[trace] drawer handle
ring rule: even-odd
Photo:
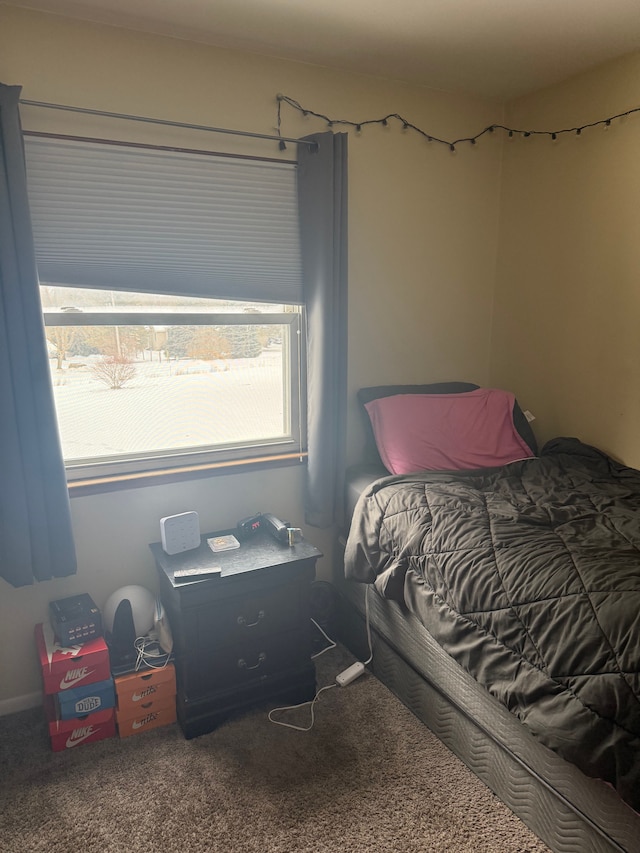
[[[241,615],[237,617],[237,622],[238,624],[247,628],[251,628],[257,626],[261,620],[265,618],[265,610],[260,610],[257,615],[257,620],[251,623],[247,623],[246,618]]]
[[[266,660],[266,653],[260,651],[256,665],[249,666],[243,658],[239,659],[237,664],[240,669],[254,670],[260,667]]]

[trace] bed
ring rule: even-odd
[[[368,434],[364,461],[348,471],[345,497],[344,576],[338,579],[341,639],[360,657],[366,655],[365,598],[374,639],[373,672],[465,762],[552,850],[603,853],[640,850],[640,474],[574,438],[556,438],[539,450],[528,422],[512,394],[465,383],[367,388],[358,392]]]

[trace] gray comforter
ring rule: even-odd
[[[345,571],[349,579],[375,584],[381,595],[405,602],[447,652],[517,716],[539,740],[590,775],[609,781],[633,808],[640,809],[640,472],[620,465],[601,452],[574,439],[556,439],[546,445],[538,458],[479,472],[425,473],[380,479],[362,495],[356,507],[347,543]]]

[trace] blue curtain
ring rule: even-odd
[[[19,113],[20,87],[0,84],[0,576],[16,587],[76,573],[76,559],[71,526],[70,507],[53,399],[29,213],[24,155]]]
[[[316,146],[299,145],[298,160],[298,182],[303,290],[307,316],[307,433],[308,455],[305,512],[306,523],[318,527],[328,527],[341,520],[343,499],[346,417],[347,348],[347,134],[324,133],[307,136],[305,140],[315,142]]]

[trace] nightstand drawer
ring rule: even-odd
[[[263,590],[259,592],[225,600],[211,606],[197,608],[194,614],[197,633],[197,641],[200,648],[216,652],[220,647],[249,641],[269,635],[277,634],[300,625],[302,615],[307,611],[301,605],[301,589],[297,584]],[[308,585],[305,590],[308,596]]]
[[[222,646],[205,654],[197,654],[187,662],[185,692],[189,698],[195,698],[229,688],[259,681],[281,671],[310,663],[310,632],[289,631],[281,634],[253,638],[242,643]]]

